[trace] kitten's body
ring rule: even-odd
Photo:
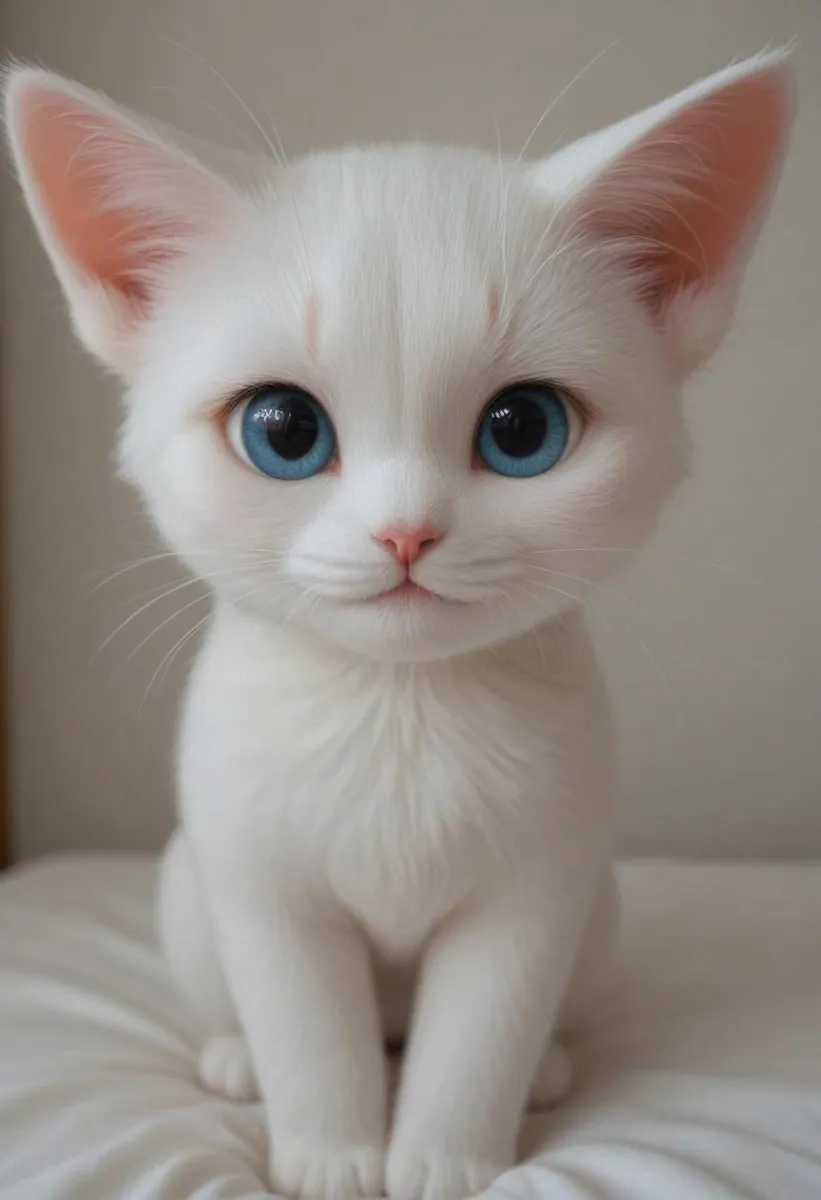
[[[170,969],[211,1032],[200,1069],[205,1081],[237,1096],[259,1086],[267,1110],[272,1184],[286,1195],[351,1200],[386,1192],[397,1200],[460,1200],[485,1188],[514,1160],[518,1122],[534,1080],[539,1099],[555,1099],[568,1084],[568,1063],[553,1036],[594,986],[616,914],[610,871],[613,764],[603,687],[575,604],[647,536],[688,461],[679,389],[726,331],[743,267],[774,182],[790,116],[782,55],[746,62],[539,165],[426,147],[343,151],[284,168],[232,166],[230,183],[85,89],[36,71],[13,72],[7,93],[11,138],[26,195],[85,342],[129,383],[120,459],[168,542],[215,591],[215,614],[188,688],[179,752],[180,828],[164,860],[159,914]],[[301,392],[303,419],[334,426],[328,454],[308,476],[287,476],[259,467],[246,436],[249,405],[289,390]],[[549,464],[525,476],[498,464],[482,441],[490,400],[548,414],[565,441]],[[413,1020],[390,1137],[383,1040],[406,1034]]]
[[[551,890],[554,872],[583,875],[586,861],[601,869],[608,859],[612,773],[601,690],[586,640],[578,629],[548,629],[498,651],[479,652],[455,661],[390,665],[362,662],[298,634],[276,631],[228,608],[218,611],[190,684],[181,740],[182,816],[190,837],[208,855],[211,840],[225,863],[232,846],[242,862],[258,860],[273,889],[312,893],[346,909],[385,958],[415,958],[444,918],[487,889],[530,874],[530,857],[545,864],[544,886]],[[228,774],[233,804],[221,804],[213,781]],[[243,763],[244,788],[237,788],[236,764]]]
[[[252,912],[269,924],[295,920],[305,941],[325,942],[322,978],[287,982],[297,1009],[281,1012],[293,1045],[276,1082],[284,1109],[301,1102],[296,1077],[316,1048],[298,1038],[299,1019],[320,991],[322,1004],[351,1003],[351,1011],[336,1019],[338,1041],[323,1047],[323,1074],[333,1077],[332,1054],[355,1059],[360,1068],[349,1080],[343,1103],[360,1120],[358,1146],[378,1143],[383,1117],[377,1035],[365,992],[355,996],[350,962],[329,953],[330,943],[363,933],[379,970],[380,1028],[387,1041],[405,1038],[417,965],[428,946],[453,942],[452,985],[429,1012],[424,1065],[415,1078],[416,1100],[388,1167],[389,1185],[398,1194],[415,1191],[421,1161],[438,1182],[451,1174],[457,1160],[472,1193],[489,1185],[510,1153],[533,1070],[516,1059],[535,1062],[567,994],[570,971],[577,965],[574,1003],[583,1003],[598,971],[616,912],[608,868],[612,773],[605,703],[590,648],[578,619],[540,630],[504,647],[434,663],[387,664],[364,661],[293,631],[280,631],[227,607],[218,611],[191,681],[181,741],[182,840],[173,842],[166,861],[161,913],[168,960],[184,994],[209,1022],[216,1038],[204,1051],[203,1070],[209,1082],[247,1097],[255,1088],[224,981],[191,863],[196,860],[210,893],[226,897],[224,937],[254,971],[263,969],[242,927]],[[455,1088],[465,1122],[484,1126],[481,1155],[443,1143],[435,1098],[444,1086]],[[360,1153],[329,1165],[326,1189],[377,1188],[377,1159]],[[551,1047],[535,1087],[539,1102],[554,1101],[569,1082],[565,1059]],[[301,1190],[317,1167],[275,1140],[279,1177],[288,1190]],[[310,1088],[303,1101],[314,1119],[324,1122],[324,1096]],[[285,954],[270,959],[278,978],[292,969]],[[263,1016],[275,1037],[279,1010],[269,1004]],[[492,981],[494,995],[482,996],[482,976]],[[480,935],[477,958],[468,943]],[[454,1035],[463,1053],[453,1056]]]
[[[191,680],[181,742],[183,823],[198,860],[219,857],[215,867],[250,881],[262,878],[266,893],[334,909],[361,928],[382,961],[413,964],[445,920],[519,876],[531,891],[530,903],[556,908],[555,892],[589,888],[590,875],[603,876],[608,867],[612,779],[606,712],[592,655],[578,622],[528,635],[509,647],[433,664],[369,664],[292,632],[280,632],[227,608],[218,611]],[[406,1032],[393,1024],[385,1032],[392,1040]],[[244,788],[237,789],[237,763],[243,764]],[[230,807],[218,801],[225,790],[233,796]]]

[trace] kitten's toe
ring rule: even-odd
[[[320,1141],[295,1140],[273,1137],[270,1148],[270,1183],[273,1191],[289,1200],[376,1200],[384,1194],[384,1156],[382,1148],[374,1145],[328,1145]]]
[[[485,1192],[512,1164],[496,1162],[429,1149],[421,1152],[406,1152],[399,1146],[389,1152],[387,1170],[387,1193],[391,1200],[468,1200]]]
[[[213,1093],[241,1102],[249,1102],[260,1098],[248,1044],[240,1035],[212,1036],[206,1043],[201,1053],[199,1063],[199,1075],[203,1086]]]
[[[552,1040],[541,1061],[530,1092],[529,1109],[537,1111],[555,1106],[567,1095],[573,1085],[574,1071],[572,1059],[566,1048],[558,1042]]]

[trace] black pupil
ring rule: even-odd
[[[319,434],[319,423],[316,410],[306,399],[296,394],[286,394],[271,398],[270,404],[258,410],[257,419],[264,422],[267,439],[272,449],[283,459],[291,461],[303,458],[313,449]]]
[[[526,458],[536,453],[544,443],[548,430],[547,418],[543,407],[534,399],[526,395],[520,395],[499,400],[490,411],[489,418],[494,439],[504,454],[514,458]]]

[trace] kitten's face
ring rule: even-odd
[[[344,153],[295,168],[288,191],[250,203],[234,230],[174,281],[145,336],[144,362],[133,383],[122,457],[168,540],[218,594],[276,621],[310,629],[354,652],[381,659],[432,660],[500,642],[561,614],[644,539],[666,494],[681,475],[685,451],[673,372],[626,274],[556,220],[526,171],[513,169],[500,183],[498,163],[479,154],[404,150]]]
[[[5,92],[8,135],[27,201],[86,345],[126,380],[130,392],[120,458],[171,545],[222,597],[271,621],[311,630],[356,653],[387,660],[431,660],[493,645],[557,617],[641,544],[684,467],[687,450],[678,407],[679,382],[717,346],[730,321],[743,268],[774,184],[790,124],[790,85],[782,52],[743,62],[534,165],[453,149],[389,148],[324,155],[283,170],[261,164],[211,165],[93,92],[33,68],[10,72]]]

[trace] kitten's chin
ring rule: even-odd
[[[323,603],[305,616],[302,624],[347,652],[377,661],[402,662],[421,662],[441,660],[489,648],[523,632],[485,603],[453,601],[430,594],[408,595],[373,599],[359,603]]]

